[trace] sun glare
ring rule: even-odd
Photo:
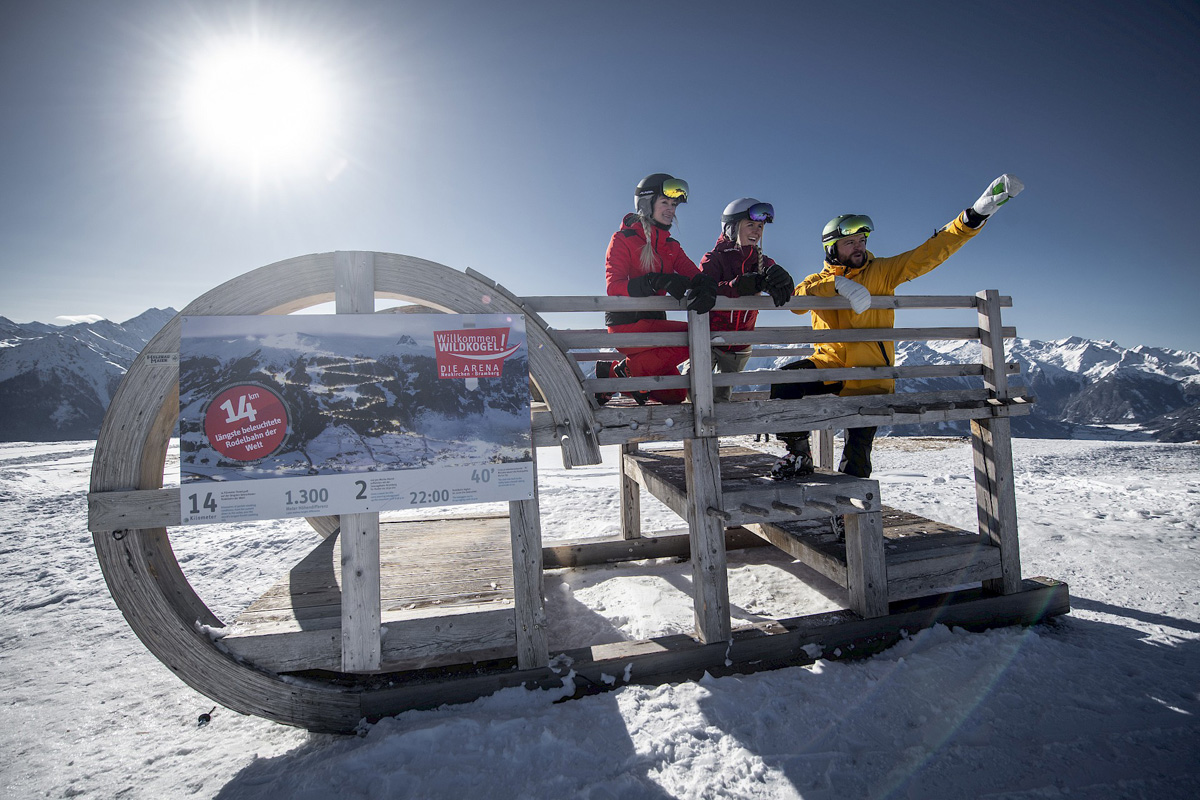
[[[205,153],[238,169],[248,169],[254,172],[314,166],[327,152],[334,114],[333,93],[329,80],[312,60],[289,50],[255,41],[211,50],[195,61],[192,81],[185,94],[184,107],[186,125]]]

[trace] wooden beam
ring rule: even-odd
[[[714,406],[712,349],[709,326],[709,315],[688,312],[688,343],[691,356],[688,377],[690,381],[689,395],[693,410],[693,432],[696,437],[715,437],[717,433],[717,426],[713,411]]]
[[[728,639],[731,628],[726,557],[722,523],[707,513],[710,507],[720,508],[722,495],[720,464],[717,438],[688,439],[683,442],[687,484],[687,519],[691,540],[693,596],[697,638],[707,643]]]
[[[888,582],[883,539],[882,521],[880,511],[844,515],[848,591],[850,595],[851,608],[864,618],[883,616],[888,613]]]
[[[890,615],[863,620],[844,610],[731,631],[730,640],[701,644],[684,635],[639,642],[623,642],[568,651],[580,696],[632,684],[652,684],[699,678],[706,672],[715,676],[745,674],[787,666],[811,664],[818,659],[849,660],[874,656],[913,632],[940,624],[977,631],[994,627],[1033,624],[1070,611],[1068,585],[1040,577],[1023,582],[1020,592],[1002,597],[975,590],[893,604]],[[501,662],[485,673],[453,680],[421,683],[398,680],[389,688],[361,694],[361,715],[371,721],[410,710],[436,708],[444,704],[470,702],[505,688],[554,689],[562,687],[564,676],[551,670],[512,670],[509,663]]]
[[[635,478],[631,477],[627,472],[627,456],[636,455],[638,451],[638,443],[622,443],[619,447],[618,463],[620,488],[620,509],[622,538],[627,539],[635,539],[641,536],[640,486]]]
[[[581,296],[526,296],[521,299],[528,310],[545,313],[616,311],[680,310],[679,301],[666,297],[641,298],[585,295]],[[976,307],[975,296],[924,296],[905,295],[901,296],[872,296],[872,308],[915,309],[972,309]],[[718,297],[715,308],[719,310],[735,309],[775,310],[773,302],[766,296],[736,298]],[[846,308],[845,299],[802,296],[789,298],[788,310],[829,309]],[[999,298],[1004,307],[1011,307],[1012,299],[1009,295]]]
[[[598,540],[592,539],[562,542],[543,547],[543,564],[545,568],[573,568],[660,558],[689,558],[691,553],[690,534],[685,533],[665,533],[628,540]],[[725,551],[766,546],[768,542],[741,526],[725,528]]]
[[[971,424],[977,503],[977,512],[980,534],[1000,549],[1002,573],[1000,579],[986,582],[989,589],[1003,593],[1016,592],[1022,583],[1016,510],[1010,423],[1008,419],[972,420]]]

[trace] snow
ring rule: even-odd
[[[6,797],[435,798],[725,798],[1194,797],[1200,776],[1200,448],[1193,445],[1018,439],[1014,446],[1023,571],[1069,582],[1074,611],[1050,624],[975,634],[940,627],[920,632],[874,658],[655,687],[631,686],[559,704],[579,678],[560,660],[567,686],[557,691],[506,690],[470,704],[404,714],[364,727],[359,737],[316,735],[216,707],[207,725],[197,722],[214,704],[181,682],[140,644],[116,609],[99,571],[86,527],[86,492],[94,443],[0,444],[0,595],[6,623],[0,629],[0,794]],[[692,610],[685,594],[690,565],[665,561],[548,573],[546,587],[554,641],[636,638],[690,630]],[[190,581],[218,616],[229,618],[273,583],[318,541],[299,520],[175,529],[172,543]],[[877,442],[876,468],[885,503],[963,528],[976,524],[970,446],[961,439],[896,439]],[[814,612],[842,606],[845,593],[768,548],[730,553],[731,601],[740,620]],[[613,453],[600,466],[564,471],[555,451],[538,452],[545,540],[616,535],[619,519]],[[643,499],[647,529],[678,528],[682,522],[658,503]]]

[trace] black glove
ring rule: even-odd
[[[657,290],[654,285],[653,279],[657,273],[651,273],[633,278],[628,281],[627,289],[630,297],[645,297],[657,294]]]
[[[628,289],[630,297],[643,297],[656,295],[660,291],[664,290],[677,300],[682,299],[690,285],[687,279],[680,275],[673,273],[657,273],[653,272],[631,279],[628,283]]]
[[[739,297],[756,295],[763,291],[763,275],[756,272],[754,273],[748,273],[738,276],[733,283],[733,287]]]
[[[793,280],[789,273],[783,268],[777,264],[772,264],[763,274],[763,282],[766,290],[770,295],[776,308],[785,305],[793,294],[795,288]]]
[[[688,292],[690,285],[688,279],[681,275],[676,273],[656,273],[657,289],[664,290],[671,296],[678,300],[682,300]]]
[[[712,309],[715,304],[718,293],[718,284],[712,277],[699,272],[692,280],[686,294],[687,301],[686,306],[689,311],[694,311],[698,313],[706,313]]]

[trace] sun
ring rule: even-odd
[[[190,134],[203,153],[236,168],[255,172],[287,170],[315,164],[326,152],[330,142],[335,114],[331,81],[315,60],[296,50],[255,40],[210,48],[195,59],[184,95],[184,120]]]

